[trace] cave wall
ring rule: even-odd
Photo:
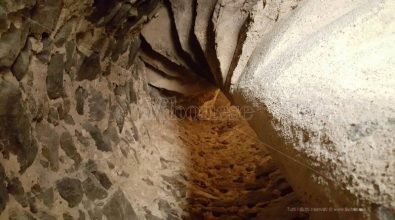
[[[202,70],[189,65],[184,59],[185,30],[193,29],[189,36],[190,42],[198,41],[199,47],[189,47],[188,53],[203,53],[215,82],[235,105],[253,107],[255,114],[249,122],[261,139],[270,149],[275,160],[282,168],[293,187],[310,207],[331,208],[329,212],[311,212],[312,218],[343,219],[390,219],[394,217],[394,148],[395,134],[393,125],[395,84],[394,69],[394,2],[390,0],[374,1],[332,1],[298,0],[234,1],[222,0],[214,1],[196,0],[195,5],[185,4],[189,7],[173,7],[166,5],[157,16],[143,28],[142,37],[147,45],[146,49],[156,54],[155,61],[175,66],[200,75]],[[177,78],[171,76],[174,71],[153,66],[156,70],[162,72],[162,78],[173,82],[156,86],[175,91]],[[194,7],[194,22],[178,21],[177,16],[182,14],[190,20],[190,7]],[[179,22],[189,26],[180,31]],[[167,32],[155,31],[166,26]],[[152,59],[143,61],[148,64],[155,63]],[[159,35],[163,41],[154,40]]]
[[[257,46],[231,94],[236,104],[254,106],[256,113],[250,123],[264,142],[271,146],[271,152],[282,166],[295,190],[305,197],[310,204],[319,207],[359,207],[365,211],[350,213],[342,211],[329,213],[328,218],[357,218],[390,219],[394,217],[394,154],[395,128],[392,122],[395,115],[394,107],[395,81],[394,72],[395,56],[394,52],[395,28],[393,18],[394,4],[390,1],[306,1],[288,18],[279,24]]]
[[[161,179],[149,170],[161,168],[163,161],[160,154],[154,153],[153,143],[166,143],[149,133],[156,129],[161,114],[154,116],[155,120],[143,120],[158,95],[149,91],[148,84],[165,90],[199,97],[201,89],[213,89],[206,80],[195,76],[210,76],[236,105],[255,107],[255,113],[250,123],[261,139],[268,147],[294,189],[311,207],[346,208],[363,208],[362,212],[333,211],[324,215],[329,219],[392,218],[394,211],[394,98],[395,91],[394,72],[394,4],[391,0],[327,1],[300,0],[232,1],[166,1],[157,12],[156,1],[141,1],[3,0],[0,5],[0,148],[2,153],[0,173],[0,219],[75,219],[94,218],[121,219],[126,215],[136,218],[166,216],[177,213],[176,197],[169,192],[178,190],[159,188]],[[322,213],[311,212],[312,217],[322,218]],[[155,198],[158,194],[165,199],[158,202]],[[141,44],[140,57],[135,56]],[[175,21],[175,17],[187,19]]]
[[[156,8],[156,1],[132,1],[16,0],[2,0],[0,4],[0,146],[1,153],[0,178],[0,219],[20,220],[25,219],[36,219],[45,220],[62,219],[66,220],[101,219],[105,217],[109,220],[156,218],[171,215],[175,199],[169,192],[172,188],[161,188],[160,180],[153,171],[160,169],[163,164],[160,159],[163,155],[153,152],[155,146],[148,130],[157,125],[160,114],[153,118],[147,114],[155,103],[156,96],[149,89],[145,74],[145,65],[136,55],[141,42],[138,36],[142,24],[149,18]]]

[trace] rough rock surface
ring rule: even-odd
[[[60,145],[61,147],[68,157],[70,157],[73,161],[74,159],[75,164],[78,165],[81,163],[82,159],[80,155],[77,150],[72,137],[70,133],[68,131],[64,131],[60,137]]]
[[[232,90],[232,86],[237,83],[237,81],[240,76],[245,68],[250,57],[259,42],[263,41],[265,36],[271,31],[275,24],[277,19],[284,19],[283,14],[280,18],[279,13],[280,9],[277,1],[272,0],[268,1],[267,0],[265,5],[261,4],[255,4],[249,14],[245,24],[242,29],[238,37],[238,44],[235,50],[235,54],[226,77],[225,86],[226,89]],[[295,1],[291,10],[297,8],[297,1]]]
[[[99,55],[98,54],[94,52],[89,56],[85,58],[77,74],[77,80],[93,80],[97,78],[97,76],[101,74],[100,59]]]
[[[104,214],[107,218],[109,220],[137,220],[138,218],[136,214],[128,200],[122,191],[118,190],[118,191],[114,193],[112,197],[108,202],[103,208],[104,210]]]
[[[0,142],[3,147],[3,157],[9,158],[11,153],[17,156],[19,172],[22,173],[32,164],[36,157],[38,149],[35,141],[32,137],[31,123],[30,122],[26,106],[22,102],[22,95],[17,86],[12,83],[2,79],[0,79],[0,86],[1,90],[0,97],[0,104],[1,108],[0,113],[0,121],[2,125],[0,128]]]
[[[52,31],[55,27],[59,18],[63,4],[63,0],[51,0],[47,1],[43,0],[37,0],[36,7],[32,16],[31,32],[37,34],[41,34],[44,32],[48,33]]]
[[[88,198],[89,199],[93,201],[96,200],[101,200],[107,197],[108,195],[107,190],[102,187],[98,181],[92,178],[88,178],[82,183],[85,194]]]
[[[97,149],[103,151],[111,151],[111,146],[109,140],[104,136],[103,135],[101,131],[98,127],[93,125],[89,123],[86,123],[82,125],[87,132],[89,132],[89,133],[94,140],[96,145]]]
[[[194,20],[195,0],[169,0],[171,6],[173,17],[173,21],[175,25],[177,32],[178,39],[180,43],[182,48],[192,59],[196,63],[200,63],[197,57],[197,53],[196,49],[199,48],[193,48],[194,45],[192,43],[193,39],[194,25]]]
[[[208,35],[214,30],[210,30],[211,27],[212,29],[211,20],[215,6],[217,1],[215,0],[197,0],[196,15],[194,27],[194,33],[196,37],[203,52],[205,53],[206,57],[208,56],[207,51],[208,53],[208,45],[210,45],[208,41],[210,40],[210,39]]]
[[[28,1],[24,0],[12,1],[6,0],[1,3],[0,16],[0,204],[0,219],[23,220],[92,219],[106,216],[103,207],[106,203],[116,207],[118,201],[127,208],[125,213],[130,214],[133,209],[137,219],[143,219],[146,213],[143,207],[150,207],[151,212],[161,216],[159,209],[151,204],[159,193],[169,203],[175,203],[175,199],[165,194],[158,180],[154,187],[145,183],[141,178],[149,178],[151,166],[159,167],[160,156],[147,160],[153,149],[148,129],[156,124],[145,125],[141,118],[144,112],[148,112],[152,102],[146,80],[142,73],[145,67],[137,57],[140,41],[136,31],[155,7],[155,0],[138,9],[137,3],[126,3],[130,10],[124,15],[118,14],[115,20],[108,19],[110,26],[100,26],[86,21],[92,11],[90,7],[97,7],[93,1]],[[122,109],[123,127],[122,131],[118,131],[110,107],[116,105]],[[138,202],[131,204],[115,193],[120,188],[128,198],[139,197]],[[98,164],[94,170],[85,170],[85,165],[90,159]],[[114,33],[121,33],[125,36],[123,41]],[[121,92],[114,88],[121,86],[125,88]],[[101,15],[94,9],[99,21]],[[115,39],[113,46],[107,43]],[[111,170],[107,162],[112,164]],[[114,197],[113,203],[108,202]],[[111,70],[107,71],[111,64]]]
[[[187,71],[189,70],[181,69],[182,71],[178,70],[172,73],[177,75],[178,77],[165,77],[161,71],[153,67],[147,66],[145,70],[149,84],[157,88],[163,89],[180,94],[188,96],[197,96],[203,93],[207,93],[207,90],[214,90],[213,86],[205,80],[199,77],[195,74]],[[168,70],[167,67],[163,69]]]
[[[370,1],[366,0],[326,1],[322,0],[210,1],[171,1],[181,6],[190,2],[189,7],[181,8],[167,3],[156,15],[157,0],[135,0],[127,1],[115,0],[2,0],[0,4],[0,219],[16,220],[154,219],[394,219],[393,149],[394,135],[394,53],[394,5],[391,0]],[[213,74],[218,85],[234,102],[248,108],[247,112],[232,107],[223,95],[194,73]],[[190,42],[196,37],[212,71],[206,72],[203,62],[195,65],[187,55],[203,58]],[[303,212],[299,207],[359,208],[359,212]],[[247,118],[264,143],[260,142],[239,113]]]
[[[13,63],[12,71],[15,76],[18,80],[22,80],[26,73],[27,73],[29,64],[30,64],[31,53],[31,42],[29,41],[28,40],[25,46],[22,50],[20,54],[18,56],[14,64]]]
[[[47,78],[46,80],[48,97],[51,99],[55,99],[59,98],[63,95],[64,91],[63,84],[64,62],[64,55],[62,54],[56,54],[52,56],[52,57],[49,64],[47,74]]]
[[[184,67],[189,68],[185,61],[179,54],[180,54],[176,39],[174,36],[175,32],[171,22],[171,15],[167,7],[161,7],[156,15],[148,24],[144,26],[141,33],[147,43],[151,46],[153,50],[166,57],[171,61],[176,64]],[[163,40],[160,41],[156,40],[159,38]]]
[[[69,206],[70,207],[74,207],[79,204],[82,200],[84,194],[80,180],[66,177],[57,182],[57,188],[61,197],[66,200]]]
[[[36,124],[36,128],[35,126],[38,141],[41,143],[42,147],[43,155],[48,161],[50,166],[53,171],[57,171],[59,168],[59,147],[60,143],[59,136],[55,130],[50,124],[43,122]]]
[[[248,13],[257,2],[257,0],[248,0],[250,1],[239,0],[235,1],[231,0],[219,0],[216,5],[212,17],[212,21],[214,26],[215,38],[215,49],[216,53],[220,66],[220,73],[214,73],[219,75],[216,77],[222,81],[220,81],[221,85],[225,83],[227,75],[231,65],[238,43],[239,35],[243,26],[245,23],[248,16]]]
[[[369,210],[372,203],[385,210],[393,209],[394,184],[392,180],[394,176],[393,156],[394,128],[391,122],[395,115],[393,103],[394,83],[394,51],[394,29],[393,15],[394,5],[391,1],[374,2],[364,1],[338,1],[329,3],[324,1],[308,1],[277,29],[267,41],[261,42],[250,60],[244,73],[237,84],[234,94],[236,103],[254,104],[257,110],[252,124],[263,140],[287,155],[297,155],[300,161],[307,166],[297,168],[288,161],[281,160],[278,152],[272,152],[282,163],[295,190],[319,201],[321,206],[328,206],[328,201],[337,206],[361,206]],[[368,211],[369,215],[381,215],[379,209]],[[321,13],[324,6],[328,13]],[[261,123],[269,119],[272,123]]]
[[[18,28],[13,25],[12,24],[8,31],[1,36],[0,41],[0,67],[11,67],[20,52],[22,47],[25,45],[26,37],[27,37],[26,33],[27,25],[23,25],[22,27]]]

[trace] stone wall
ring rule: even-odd
[[[109,220],[134,219],[155,219],[155,215],[168,215],[174,205],[168,205],[174,200],[163,188],[152,186],[156,181],[152,171],[161,168],[160,154],[152,156],[154,147],[148,129],[157,124],[156,120],[145,122],[143,117],[154,103],[144,76],[144,65],[136,56],[140,43],[138,35],[141,26],[155,9],[156,1],[123,1],[25,0],[1,0],[0,5],[0,134],[1,164],[0,169],[0,219],[41,219],[45,220],[62,219],[66,220],[101,219],[105,217]],[[160,211],[156,200],[158,195],[162,198]]]
[[[177,147],[178,125],[162,119],[167,112],[161,112],[144,118],[152,107],[161,104],[156,101],[159,95],[148,88],[148,84],[170,93],[177,92],[201,100],[213,94],[201,92],[214,88],[197,74],[212,80],[238,105],[254,107],[255,113],[250,123],[260,138],[271,150],[274,161],[278,163],[293,188],[310,207],[329,208],[358,208],[358,211],[332,211],[324,214],[312,212],[311,218],[392,219],[394,214],[394,87],[394,4],[391,0],[369,1],[268,0],[164,1],[158,5],[156,0],[105,1],[47,0],[1,0],[0,5],[0,145],[1,152],[0,183],[0,219],[102,219],[136,219],[181,218],[180,197],[185,199],[186,189],[183,165],[165,158],[188,153]],[[141,46],[140,56],[135,55]],[[179,156],[181,162],[187,157]]]

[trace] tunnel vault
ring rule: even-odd
[[[393,219],[394,215],[395,71],[394,3],[389,0],[337,0],[328,2],[323,0],[103,0],[2,0],[0,6],[0,219],[22,220],[147,219],[365,219]]]

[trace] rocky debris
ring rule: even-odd
[[[26,44],[18,56],[15,62],[12,67],[12,71],[14,75],[19,81],[22,80],[26,73],[27,73],[30,62],[31,54],[31,48],[32,50],[31,42],[28,40],[26,43]]]
[[[68,157],[69,157],[74,161],[77,166],[81,163],[82,159],[80,155],[77,150],[72,137],[70,133],[68,131],[64,131],[60,137],[60,145]]]
[[[107,197],[108,195],[108,193],[107,192],[99,182],[99,181],[90,177],[89,177],[82,183],[84,190],[85,194],[87,197],[89,199],[93,201],[96,200],[101,200]]]
[[[77,78],[75,78],[79,81],[86,80],[93,80],[97,78],[97,76],[101,74],[100,56],[98,53],[94,52],[89,56],[84,58],[84,59],[77,73]]]
[[[37,154],[38,150],[37,144],[34,138],[32,138],[32,134],[30,120],[25,107],[21,99],[21,94],[18,87],[7,81],[0,79],[0,125],[0,141],[4,144],[6,152],[10,152],[16,155],[20,166],[20,173],[24,173],[28,167],[32,164]]]
[[[61,10],[63,5],[63,1],[61,0],[37,0],[37,3],[34,11],[32,15],[31,27],[31,31],[32,33],[40,35],[45,32],[48,33],[52,32],[56,25],[60,15]]]
[[[57,188],[61,197],[68,202],[69,207],[74,207],[78,205],[82,200],[83,196],[83,189],[81,183],[81,181],[77,179],[66,177],[59,180],[56,184]]]
[[[0,38],[0,68],[8,68],[12,66],[17,58],[21,50],[24,46],[26,42],[28,31],[28,26],[29,25],[25,24],[20,28],[18,28],[13,25],[9,28],[7,32],[2,34]]]
[[[88,131],[91,136],[94,140],[97,148],[98,150],[105,151],[107,152],[112,150],[111,146],[110,141],[107,137],[103,136],[102,133],[98,127],[97,127],[87,122],[83,124],[83,128]]]
[[[173,29],[171,21],[170,11],[165,7],[161,7],[158,12],[156,17],[155,17],[147,24],[143,28],[141,33],[145,41],[149,44],[152,49],[163,56],[168,58],[172,62],[176,64],[184,67],[189,68],[185,61],[184,61],[179,54],[179,49],[177,46],[173,33]],[[158,39],[163,39],[160,41],[156,40]]]
[[[82,87],[78,87],[75,92],[76,110],[78,114],[82,115],[84,114],[84,110],[85,100],[88,96],[88,92]]]
[[[136,214],[133,208],[130,203],[121,190],[119,190],[113,194],[111,198],[105,205],[103,208],[103,213],[107,218],[107,220],[136,220],[138,219]]]
[[[41,122],[36,124],[36,125],[35,129],[38,140],[41,144],[43,148],[42,149],[43,156],[49,161],[52,170],[57,171],[59,168],[59,152],[58,154],[60,142],[59,137],[59,136],[55,130],[47,123],[43,121]]]
[[[48,68],[46,81],[48,97],[51,99],[56,99],[62,97],[64,93],[63,81],[64,65],[64,55],[62,54],[56,54],[51,57],[51,59]]]

